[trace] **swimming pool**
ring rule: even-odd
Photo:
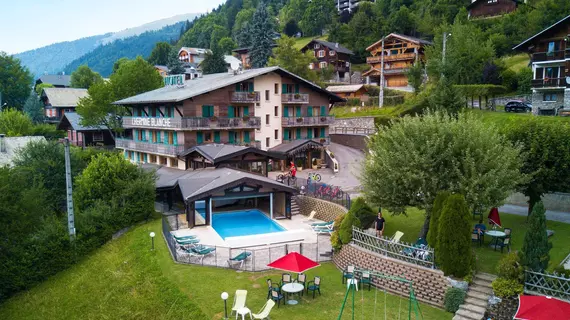
[[[254,210],[235,211],[218,213],[213,214],[212,220],[212,226],[214,229],[224,240],[228,237],[242,236],[251,235],[271,233],[286,231],[282,226],[273,221],[262,212],[254,209]]]

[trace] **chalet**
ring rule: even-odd
[[[531,83],[532,89],[532,99],[533,113],[538,114],[548,114],[552,115],[557,114],[562,107],[570,108],[570,47],[568,43],[570,40],[570,15],[566,17],[531,37],[512,49],[528,53],[531,60],[533,75],[533,79]]]
[[[160,74],[163,78],[167,76],[169,71],[168,67],[163,65],[154,65],[155,70]]]
[[[69,140],[71,144],[80,147],[96,146],[101,147],[114,147],[114,139],[106,126],[83,126],[81,123],[81,118],[76,112],[68,112],[64,113],[57,127],[58,130],[66,131]]]
[[[424,60],[424,49],[426,45],[431,45],[431,42],[410,36],[392,33],[384,38],[384,85],[388,87],[408,87],[408,82],[406,73],[410,67],[417,61]],[[367,58],[367,62],[370,66],[370,70],[363,73],[367,79],[367,83],[376,80],[379,85],[382,66],[382,39],[365,49],[370,52],[372,56]]]
[[[65,112],[74,112],[79,100],[88,96],[87,89],[73,88],[46,88],[41,92],[40,98],[44,105],[46,121],[54,123],[58,123]]]
[[[195,48],[183,47],[179,50],[178,55],[179,61],[199,64],[200,63],[204,60],[205,56],[210,50],[201,48]]]
[[[346,99],[360,99],[364,101],[368,99],[368,92],[365,86],[361,84],[357,85],[350,85],[330,86],[326,88],[330,92],[334,93],[340,97]]]
[[[251,48],[247,47],[248,48],[241,48],[235,49],[232,51],[238,60],[240,60],[243,68],[245,69],[249,69],[251,68],[250,57],[249,53],[250,55]],[[278,45],[274,44],[270,47],[274,48]]]
[[[182,79],[175,81],[176,85],[170,85],[115,102],[129,109],[130,116],[123,117],[123,126],[127,137],[116,140],[116,147],[123,150],[125,158],[138,163],[150,163],[183,169],[191,167],[190,159],[183,156],[187,150],[199,145],[210,144],[220,144],[239,145],[266,150],[283,143],[291,143],[297,140],[310,140],[321,146],[329,143],[328,128],[335,118],[327,113],[333,104],[344,100],[336,95],[279,67],[268,67],[238,72],[211,74],[187,81]],[[308,165],[313,155],[292,150],[286,156],[300,158]]]
[[[524,2],[521,0],[472,0],[472,3],[467,7],[469,19],[486,18],[498,16],[512,12],[516,10],[519,4]]]
[[[337,9],[339,12],[347,10],[349,11],[353,11],[359,4],[362,1],[360,0],[335,0]],[[363,1],[365,0],[361,0]]]
[[[69,75],[43,75],[37,79],[35,83],[34,88],[34,90],[37,85],[44,84],[50,84],[54,86],[56,88],[69,88],[70,86],[71,76]]]
[[[300,50],[303,52],[312,51],[318,62],[309,64],[309,69],[317,70],[332,67],[335,73],[335,80],[339,82],[344,81],[348,82],[346,79],[350,77],[350,58],[353,54],[352,51],[336,43],[326,41],[317,39],[312,40]]]

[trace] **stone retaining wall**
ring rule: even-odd
[[[443,307],[445,293],[449,286],[442,271],[423,267],[381,255],[359,247],[353,244],[343,245],[343,247],[340,252],[334,254],[333,261],[339,269],[345,270],[348,265],[353,265],[358,268],[376,271],[389,276],[402,277],[413,281],[413,287],[417,300],[438,307]],[[407,296],[409,295],[409,284],[393,280],[383,279],[372,277],[372,284],[382,291],[385,287],[387,291],[397,294]]]
[[[343,118],[337,118],[329,127],[329,132],[334,132],[334,128],[337,127],[363,128],[375,129],[374,118],[376,117],[370,116],[365,117]]]
[[[337,143],[346,146],[358,149],[362,151],[367,151],[367,136],[359,134],[329,134],[332,143]]]
[[[349,211],[344,207],[334,203],[319,199],[306,196],[297,196],[296,199],[298,205],[300,209],[300,214],[307,216],[311,213],[312,210],[316,211],[315,218],[324,221],[333,221],[337,217],[341,215],[345,214]]]

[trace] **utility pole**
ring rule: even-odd
[[[444,32],[443,35],[443,42],[442,59],[442,77],[443,75],[443,71],[445,67],[446,49],[447,37],[451,35],[446,32]]]
[[[382,39],[381,63],[380,80],[379,105],[379,108],[382,108],[383,106],[384,92],[384,36]]]
[[[72,186],[71,171],[70,156],[70,152],[69,139],[65,137],[64,141],[65,153],[65,167],[67,198],[68,227],[70,238],[73,241],[75,238],[74,213],[73,201],[72,194]]]

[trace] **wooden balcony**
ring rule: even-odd
[[[415,60],[416,58],[416,53],[404,53],[406,54],[390,55],[385,55],[384,58],[384,62],[400,61],[405,60]],[[367,57],[367,62],[368,64],[381,63],[381,59],[382,59],[381,55],[377,55],[375,56]]]
[[[329,125],[334,122],[335,118],[334,116],[319,116],[315,117],[282,117],[282,127],[296,127],[317,126]]]
[[[409,69],[410,68],[392,68],[386,69],[385,67],[384,72],[384,74],[387,75],[391,75],[402,74],[406,73]]]
[[[551,78],[547,79],[532,79],[531,84],[532,88],[538,89],[543,88],[562,88],[567,86],[566,82],[566,78]]]
[[[229,118],[225,117],[221,118],[213,117],[208,118],[204,117],[163,118],[143,117],[123,117],[123,128],[160,129],[189,130],[231,129],[239,129],[241,128],[246,129],[251,128],[256,129],[261,127],[261,117],[244,116],[239,118]]]
[[[230,102],[235,103],[253,103],[260,102],[260,92],[256,91],[252,92],[230,92]]]
[[[564,60],[565,58],[565,50],[557,50],[559,51],[545,52],[537,52],[532,54],[532,61],[534,62],[547,61],[560,60]]]
[[[295,104],[308,104],[309,102],[309,94],[291,93],[287,93],[289,94],[283,94],[281,95],[282,99],[282,103]]]
[[[119,149],[126,149],[134,151],[149,153],[164,155],[169,156],[175,156],[184,150],[184,146],[179,146],[169,145],[162,143],[154,143],[146,141],[136,141],[129,139],[117,138],[116,141],[115,147]]]

